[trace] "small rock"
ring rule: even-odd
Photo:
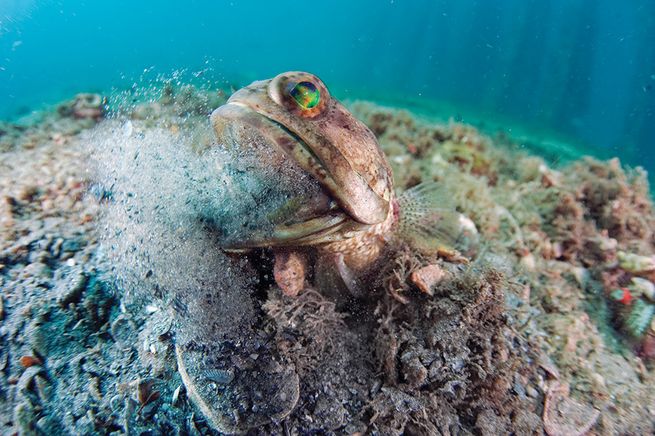
[[[42,361],[37,357],[28,355],[24,355],[19,358],[19,363],[25,368],[29,368],[29,367],[42,364]]]
[[[32,202],[37,195],[38,195],[39,191],[38,187],[33,185],[28,185],[21,188],[17,194],[17,198],[22,201],[28,202]]]
[[[76,434],[95,434],[95,427],[93,422],[88,415],[84,415],[75,421],[75,426]]]
[[[88,276],[83,272],[81,268],[76,268],[71,271],[65,280],[57,285],[55,291],[57,302],[62,308],[66,308],[71,304],[77,304],[81,299],[81,297],[88,283]]]
[[[536,260],[533,254],[529,252],[528,251],[525,255],[521,256],[519,263],[520,266],[526,271],[535,271],[536,269]]]
[[[123,398],[122,396],[117,394],[118,395],[114,395],[109,401],[109,404],[111,411],[115,413],[119,411],[123,406]]]
[[[304,283],[307,269],[307,263],[305,258],[300,254],[296,252],[288,252],[279,252],[275,254],[274,273],[275,281],[281,288],[284,294],[291,297],[296,296],[301,292],[304,287]]]
[[[63,238],[59,238],[51,245],[50,250],[50,252],[54,258],[58,258],[60,256],[64,240]]]
[[[541,353],[538,358],[537,362],[540,368],[541,368],[545,371],[549,378],[556,379],[556,380],[560,378],[560,374],[557,367],[548,355]]]
[[[515,381],[513,385],[513,391],[520,397],[518,398],[524,399],[526,395],[526,388],[520,381],[516,380]]]
[[[35,378],[36,389],[39,396],[44,402],[50,401],[52,397],[53,388],[50,382],[43,377],[40,376]]]
[[[94,377],[92,376],[89,380],[87,387],[87,390],[92,397],[99,402],[102,401],[102,395],[100,389],[100,381],[98,377]]]
[[[9,360],[9,352],[8,348],[9,347],[4,344],[3,343],[1,347],[0,345],[0,371],[4,371],[7,368]]]
[[[378,379],[376,379],[370,389],[369,392],[370,395],[373,396],[377,394],[379,392],[382,385],[382,381]]]
[[[86,392],[79,392],[75,397],[70,411],[74,417],[78,418],[84,416],[89,407],[90,403],[90,395]]]
[[[324,397],[319,398],[315,407],[314,414],[325,428],[331,430],[335,430],[347,424],[351,419],[350,415],[345,407],[341,404],[337,402],[333,402]]]
[[[31,278],[35,279],[38,283],[45,284],[48,282],[43,279],[49,278],[50,274],[50,269],[45,263],[41,262],[40,256],[34,256],[40,259],[26,266],[22,273],[25,278]]]
[[[155,338],[160,339],[169,333],[172,327],[173,321],[173,316],[169,311],[165,310],[158,310],[160,311],[153,312],[152,316],[148,319],[146,328],[143,330],[150,330],[149,336]]]
[[[588,283],[590,278],[590,273],[586,268],[582,267],[572,267],[572,274],[581,289],[586,289]]]
[[[432,296],[433,294],[433,287],[439,283],[445,278],[447,273],[438,265],[434,264],[431,264],[416,270],[411,273],[410,279],[422,292]]]
[[[414,356],[404,360],[405,356],[401,356],[401,361],[403,361],[403,375],[406,381],[413,387],[419,387],[423,385],[427,380],[428,376],[428,371],[426,367],[422,364],[417,356]]]

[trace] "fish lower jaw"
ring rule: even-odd
[[[394,225],[396,220],[391,209],[386,219],[381,223],[373,225],[366,229],[356,232],[350,237],[346,239],[325,244],[318,248],[319,254],[334,255],[342,255],[347,266],[356,271],[363,271],[372,265],[380,256],[385,246],[388,242],[393,232]]]

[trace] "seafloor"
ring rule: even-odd
[[[475,223],[482,243],[468,265],[424,255],[400,244],[392,249],[365,297],[337,305],[311,286],[297,298],[284,297],[270,278],[271,258],[266,251],[229,261],[211,252],[211,242],[187,243],[203,230],[195,229],[175,242],[157,220],[142,212],[177,210],[175,193],[157,195],[157,183],[142,181],[149,162],[166,161],[166,156],[141,161],[138,152],[124,160],[107,155],[113,144],[128,141],[148,146],[185,135],[194,126],[208,126],[207,114],[225,100],[223,93],[169,87],[159,101],[126,105],[108,115],[94,96],[81,96],[19,124],[0,124],[0,434],[213,434],[217,432],[187,396],[176,366],[175,346],[191,351],[205,344],[219,350],[206,386],[230,399],[260,367],[265,377],[273,364],[299,378],[300,390],[291,412],[263,420],[253,406],[239,411],[233,429],[258,434],[549,434],[653,434],[655,430],[655,322],[653,318],[655,266],[654,213],[645,172],[623,167],[617,159],[604,162],[586,158],[555,168],[503,135],[488,136],[462,123],[434,124],[403,112],[358,101],[348,105],[375,133],[392,165],[398,192],[429,179],[445,185],[458,209]],[[98,184],[98,165],[108,173],[130,174],[138,182],[128,208],[112,212],[112,193]],[[415,273],[435,270],[421,290]],[[194,274],[213,278],[198,292]],[[125,173],[129,161],[142,162]],[[203,136],[187,135],[187,143]],[[156,197],[160,204],[147,206]]]

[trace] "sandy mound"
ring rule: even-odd
[[[206,114],[223,100],[215,93],[167,88],[160,100],[135,106],[101,122],[88,95],[45,114],[28,126],[0,124],[0,425],[3,433],[40,434],[215,434],[185,390],[177,366],[176,349],[186,351],[188,367],[207,381],[201,394],[220,402],[222,420],[240,431],[253,424],[252,434],[304,434],[318,431],[330,434],[584,434],[646,434],[654,432],[655,406],[651,296],[654,217],[646,177],[642,171],[622,168],[618,161],[600,162],[587,158],[555,169],[502,136],[491,138],[462,123],[432,124],[402,112],[357,102],[350,107],[375,132],[393,167],[398,191],[430,179],[448,186],[458,210],[472,219],[481,235],[482,247],[468,266],[422,256],[405,247],[391,247],[366,299],[328,300],[327,294],[311,288],[296,298],[284,297],[272,281],[270,253],[265,251],[234,258],[219,251],[210,225],[191,214],[180,184],[193,163],[193,148],[212,144]],[[417,288],[411,274],[430,264],[444,272],[425,293]],[[277,393],[267,374],[274,374],[286,391]],[[273,420],[258,418],[272,409]]]

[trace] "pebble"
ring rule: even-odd
[[[434,264],[430,264],[419,269],[415,270],[411,273],[410,280],[418,287],[420,291],[431,296],[433,295],[433,288],[443,280],[446,276],[446,272],[438,265]]]
[[[590,273],[586,268],[582,267],[572,267],[572,273],[576,281],[579,285],[581,289],[586,289],[588,283],[590,279]]]
[[[604,377],[597,373],[593,373],[591,376],[591,378],[594,384],[598,387],[605,387],[606,385]]]
[[[50,334],[44,327],[42,321],[39,319],[33,319],[26,329],[26,336],[31,347],[34,352],[42,356],[48,356],[48,341]],[[46,316],[45,313],[42,314]]]
[[[123,405],[122,396],[118,395],[115,395],[110,399],[109,404],[112,411],[113,412],[117,412],[121,409]]]
[[[9,358],[8,347],[4,346],[0,348],[0,371],[4,371],[7,367],[9,362]]]
[[[70,271],[65,280],[64,280],[57,285],[55,291],[57,302],[63,308],[68,307],[68,305],[72,303],[74,304],[79,302],[88,283],[88,277],[80,268]]]
[[[42,361],[38,358],[30,355],[25,355],[20,357],[19,361],[21,365],[25,368],[28,368],[34,366],[41,365]]]
[[[537,398],[539,394],[538,390],[531,385],[527,385],[525,389],[525,392],[528,397],[533,398]]]
[[[520,398],[524,398],[526,395],[526,389],[520,382],[516,381],[513,385],[513,390],[519,397]]]
[[[102,396],[100,388],[100,381],[98,377],[91,376],[89,380],[87,387],[87,390],[92,397],[98,401],[102,401]]]
[[[157,338],[164,336],[171,330],[173,322],[173,318],[171,314],[167,311],[159,311],[153,312],[148,322],[147,328],[150,329],[150,336]]]
[[[44,279],[49,278],[50,274],[50,270],[46,264],[38,261],[28,264],[22,272],[22,276],[25,278]]]
[[[536,260],[533,254],[531,253],[527,253],[527,254],[521,257],[519,263],[519,264],[524,270],[529,271],[535,271],[536,267]]]

